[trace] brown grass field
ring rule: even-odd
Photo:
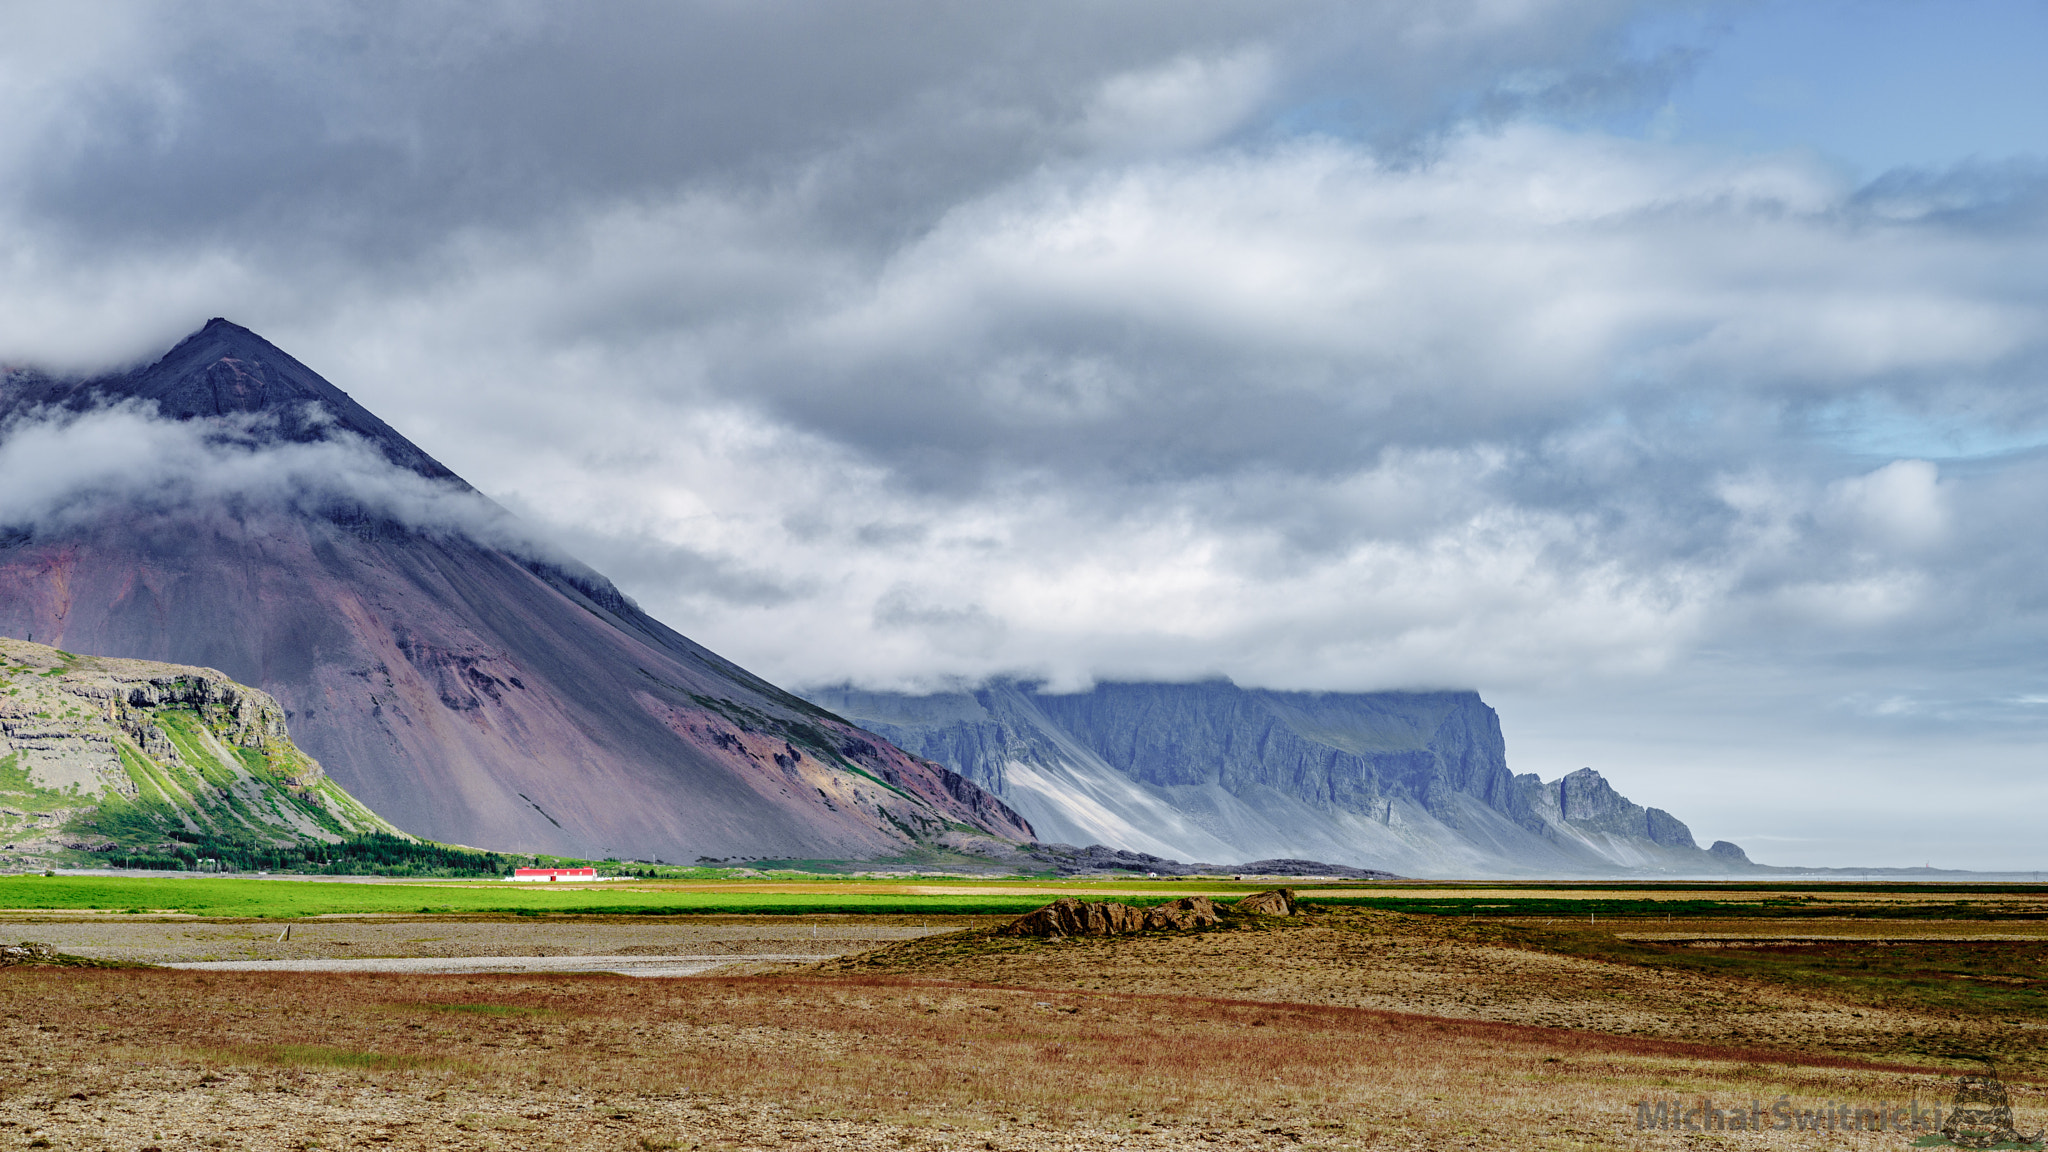
[[[1997,1058],[2026,1131],[2048,1121],[2044,948],[2023,918],[1915,920],[1888,924],[1802,913],[1767,923],[1716,916],[1670,926],[1640,917],[1587,926],[1550,916],[1488,919],[1345,908],[1224,929],[1104,940],[1042,941],[994,937],[985,923],[807,966],[689,978],[283,974],[25,966],[0,970],[0,1147],[89,1149],[510,1148],[672,1149],[1489,1148],[1906,1148],[1919,1133],[1839,1130],[1638,1131],[1638,1101],[1712,1101],[1720,1111],[1802,1111],[1948,1104],[1956,1074]],[[417,918],[388,930],[426,939],[430,923]]]

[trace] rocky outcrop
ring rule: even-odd
[[[1221,919],[1217,908],[1208,897],[1196,896],[1181,899],[1146,910],[1145,930],[1187,930],[1217,925]]]
[[[1296,915],[1297,905],[1294,890],[1283,888],[1255,894],[1242,898],[1233,905],[1233,911],[1244,915],[1274,917],[1286,917]]]
[[[1176,860],[1330,860],[1366,873],[1446,876],[1722,873],[1750,868],[1744,857],[1700,850],[1685,824],[1665,811],[1632,804],[1590,768],[1551,782],[1510,772],[1498,716],[1473,692],[1304,693],[1247,689],[1219,680],[1193,684],[1103,683],[1081,693],[1052,694],[1023,683],[995,681],[967,691],[913,697],[842,687],[813,690],[809,697],[917,754],[938,759],[1005,798],[1048,841],[1098,845],[1086,850],[1058,849],[1061,862],[1107,869],[1215,872],[1216,865],[1178,865]]]
[[[1062,898],[1021,917],[999,930],[1000,935],[1046,937],[1122,935],[1142,931],[1144,927],[1144,912],[1140,909],[1119,902],[1085,902],[1075,898]]]
[[[35,942],[23,942],[18,945],[0,945],[0,966],[12,966],[28,964],[49,964],[57,961],[60,954],[52,945]]]
[[[20,866],[62,849],[106,854],[126,849],[148,853],[166,840],[189,834],[253,845],[332,843],[353,836],[397,831],[326,777],[319,764],[292,744],[281,707],[267,695],[210,670],[134,660],[81,656],[29,642],[0,638],[0,861]]]
[[[1063,898],[1029,913],[998,930],[999,935],[1045,937],[1102,936],[1125,935],[1148,931],[1185,930],[1212,926],[1222,922],[1216,906],[1209,898],[1196,895],[1146,910],[1118,902],[1085,902],[1075,898]]]

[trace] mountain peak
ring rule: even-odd
[[[88,389],[101,395],[131,397],[154,402],[163,416],[181,421],[259,412],[276,418],[279,438],[302,442],[323,439],[339,426],[375,444],[395,464],[434,479],[459,479],[449,470],[327,380],[255,332],[221,317],[214,317],[151,365],[127,374],[90,381]],[[309,413],[308,405],[317,405],[321,414]]]
[[[375,483],[353,504],[350,489],[292,485],[315,499],[249,501],[227,484],[174,485],[171,499],[115,492],[0,536],[0,637],[26,635],[79,652],[148,656],[217,669],[269,692],[290,715],[294,738],[350,793],[409,832],[438,840],[583,856],[866,858],[1035,839],[1031,826],[983,789],[772,686],[650,618],[601,576],[549,549],[521,548],[509,514],[496,532],[462,532],[461,517],[419,522],[405,501],[381,502]],[[0,440],[16,435],[12,415],[43,421],[116,403],[148,404],[234,452],[251,438],[279,445],[359,433],[399,464],[430,476],[447,471],[313,371],[246,328],[216,318],[148,366],[96,380],[0,375]],[[295,481],[289,470],[250,466],[230,475]]]
[[[182,339],[158,363],[176,360],[184,353],[195,356],[203,356],[209,351],[232,358],[256,361],[273,361],[281,358],[297,364],[289,355],[254,331],[222,317],[213,317],[199,329]]]
[[[266,347],[273,347],[254,332],[223,317],[217,316],[209,319],[198,331],[186,338],[190,340],[211,333],[230,333],[262,343]]]

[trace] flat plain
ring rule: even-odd
[[[2022,1125],[2043,1126],[2048,953],[2039,938],[2045,892],[2031,886],[1706,889],[1659,886],[1423,886],[1330,890],[1301,917],[1247,920],[1209,931],[1053,941],[995,935],[1006,916],[309,913],[294,920],[288,945],[276,920],[82,910],[9,912],[0,933],[111,961],[327,956],[572,955],[593,949],[729,952],[735,964],[701,977],[344,974],[18,966],[0,971],[0,1146],[96,1149],[416,1147],[1008,1149],[1254,1147],[1458,1148],[1905,1147],[1926,1132],[1799,1127],[1800,1113],[1948,1106],[1956,1074],[1999,1061]],[[1194,884],[910,883],[1035,902],[1090,891],[1167,899]],[[1723,1113],[1719,1131],[1639,1130],[1638,1105],[1677,1101]],[[844,902],[827,881],[778,895]],[[1561,901],[1611,911],[1560,915]],[[818,960],[749,961],[760,954],[817,956]],[[1768,1128],[1727,1130],[1729,1114]]]

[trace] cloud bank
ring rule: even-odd
[[[245,517],[288,515],[385,521],[428,535],[469,538],[531,560],[560,563],[567,555],[497,504],[471,490],[393,465],[376,446],[348,431],[330,428],[321,441],[295,442],[278,438],[273,414],[243,414],[214,421],[178,421],[160,416],[152,403],[125,401],[82,410],[30,409],[0,421],[0,533],[57,537],[113,518],[215,511]]]
[[[120,5],[0,16],[0,228],[0,362],[86,371],[154,354],[216,313],[262,331],[691,636],[780,682],[927,687],[999,673],[1052,679],[1228,675],[1246,684],[1309,689],[1476,686],[1502,707],[1516,766],[1553,776],[1584,764],[1770,861],[2023,864],[1979,836],[1930,841],[1898,801],[1951,777],[2017,811],[2037,795],[2048,614],[2037,591],[2048,409],[2048,164],[2024,152],[1860,176],[1819,148],[1758,153],[1637,128],[1714,60],[1716,28],[1746,11],[1709,5],[1696,34],[1646,37],[1673,5],[1420,0],[1388,4],[868,5],[614,4],[601,14],[525,5]],[[0,501],[57,516],[76,493],[337,476],[367,492],[384,482],[346,447],[257,461],[117,411],[10,438],[0,450]],[[375,496],[432,521],[431,493]],[[54,459],[123,461],[75,475]]]

